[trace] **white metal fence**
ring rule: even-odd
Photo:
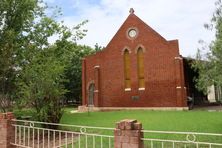
[[[205,133],[189,132],[185,132],[165,131],[157,131],[147,130],[143,130],[144,136],[145,137],[140,140],[143,140],[144,144],[144,148],[222,148],[222,134],[210,133]]]
[[[114,138],[113,134],[114,128],[96,127],[76,125],[62,124],[49,123],[32,121],[20,120],[12,120],[15,122],[11,125],[16,129],[14,130],[15,140],[11,144],[17,147],[32,148],[56,148],[60,147],[65,148],[114,148]],[[222,148],[222,134],[212,133],[183,132],[167,131],[161,131],[143,130],[141,131],[144,135],[144,138],[141,138],[141,142],[144,144],[144,148]]]
[[[113,134],[113,128],[96,127],[84,126],[64,124],[59,124],[40,122],[20,120],[13,120],[15,123],[11,125],[14,126],[15,130],[15,140],[11,144],[18,147],[31,148],[59,148],[57,147],[72,148],[112,148],[114,143]]]

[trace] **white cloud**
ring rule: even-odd
[[[160,0],[102,0],[98,3],[93,2],[88,0],[73,0],[73,12],[75,12],[74,16],[71,11],[70,14],[71,16],[64,17],[65,23],[69,25],[69,26],[77,24],[83,20],[88,19],[89,23],[85,26],[88,30],[87,36],[82,40],[79,43],[88,45],[93,46],[97,43],[105,47],[115,34],[124,21],[128,15],[129,8],[133,7],[136,15],[158,32],[165,38],[168,40],[175,39],[179,39],[180,49],[181,54],[185,56],[194,55],[199,45],[197,40],[202,39],[209,42],[214,38],[213,32],[208,31],[203,28],[203,24],[209,22],[213,12],[214,8],[214,1],[210,0],[170,0],[166,1]]]
[[[44,2],[49,3],[55,3],[56,0],[44,0]]]

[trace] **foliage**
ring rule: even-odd
[[[15,90],[15,80],[17,73],[17,62],[19,51],[19,49],[23,48],[24,37],[24,33],[30,30],[35,16],[41,12],[41,8],[37,6],[37,0],[19,0],[21,1],[13,0],[2,0],[0,4],[0,109],[5,112],[10,109]]]
[[[34,120],[37,118],[35,117],[36,113],[34,109],[26,108],[23,109],[13,108],[13,113],[15,117],[15,118],[20,119],[21,119],[22,115],[24,117],[32,117],[29,119]]]
[[[33,31],[30,32],[30,37],[29,46],[24,53],[26,58],[22,65],[23,68],[19,77],[20,83],[20,95],[23,99],[26,104],[34,106],[36,110],[37,114],[37,119],[40,121],[58,123],[62,115],[62,103],[65,96],[64,96],[69,90],[65,88],[64,83],[69,82],[68,79],[65,79],[65,72],[68,68],[75,52],[77,46],[76,44],[76,41],[84,36],[86,31],[81,31],[79,28],[87,22],[84,22],[78,25],[71,30],[69,29],[60,22],[56,22],[54,18],[51,18],[46,16],[42,16],[39,21],[33,27]],[[58,35],[59,37],[53,45],[49,44],[48,39],[54,35]],[[76,34],[71,33],[75,32]],[[72,46],[75,45],[75,47]]]
[[[89,54],[93,52],[91,48],[84,46],[77,45],[77,41],[83,38],[86,34],[87,30],[82,30],[81,27],[89,21],[84,21],[71,29],[65,26],[62,21],[58,22],[58,17],[62,15],[60,9],[49,9],[46,4],[39,0],[4,0],[0,4],[0,74],[1,85],[0,96],[0,108],[6,112],[9,105],[4,105],[5,101],[9,104],[12,102],[11,98],[20,98],[15,100],[21,107],[34,107],[36,111],[36,116],[39,121],[52,122],[58,122],[62,115],[62,101],[68,93],[73,91],[71,89],[81,86],[81,57]],[[53,44],[49,42],[50,38],[58,38]],[[52,12],[48,10],[53,10],[51,17],[47,12]]]
[[[96,52],[101,51],[105,48],[103,47],[98,45],[98,43],[96,43],[95,46],[95,50]]]
[[[216,36],[215,34],[216,39],[209,45],[204,45],[204,42],[201,41],[201,42],[203,46],[201,50],[199,49],[196,57],[197,59],[193,65],[194,68],[199,71],[199,76],[197,80],[197,87],[201,90],[205,90],[203,91],[207,92],[207,87],[213,85],[215,85],[221,87],[222,85],[222,74],[221,76],[222,70],[222,21],[222,5],[221,0],[219,0],[214,4],[216,5],[216,9],[211,20],[211,24],[205,24],[205,28],[216,31]]]
[[[69,90],[65,95],[66,97],[65,102],[71,101],[78,104],[79,103],[81,102],[81,87],[82,83],[81,79],[82,69],[82,58],[88,55],[95,53],[95,50],[91,48],[92,47],[78,45],[73,43],[69,43],[70,45],[70,47],[68,48],[72,49],[72,56],[70,60],[69,64],[66,65],[65,76],[65,77],[68,81],[67,80],[64,84],[66,89]]]
[[[66,91],[61,83],[64,81],[63,76],[64,70],[64,66],[62,62],[57,60],[54,54],[54,49],[53,47],[36,54],[33,58],[31,62],[25,66],[21,74],[20,81],[20,94],[23,99],[22,101],[25,105],[34,106],[38,115],[37,118],[39,121],[52,122],[58,123],[60,119],[62,114],[61,108],[62,106],[60,101]]]

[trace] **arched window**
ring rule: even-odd
[[[96,84],[92,83],[89,85],[89,88],[88,92],[89,90],[88,101],[88,105],[93,105],[94,103],[94,95],[95,85]]]
[[[126,49],[125,48],[124,55],[124,69],[125,83],[124,81],[125,85],[125,89],[129,89],[129,91],[131,87],[130,72],[130,62],[129,51]]]
[[[138,77],[139,89],[141,88],[145,88],[144,72],[144,53],[142,48],[140,46],[137,51],[137,67]]]

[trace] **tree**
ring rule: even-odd
[[[16,86],[15,85],[15,79],[18,72],[17,62],[19,51],[23,46],[24,38],[24,33],[30,30],[35,17],[37,15],[41,12],[40,8],[37,4],[37,0],[2,0],[0,3],[0,109],[4,112],[11,109],[12,102]]]
[[[20,94],[26,104],[33,106],[36,110],[37,114],[37,119],[40,121],[57,123],[60,119],[62,114],[62,103],[65,98],[68,94],[73,92],[74,88],[69,86],[79,87],[78,85],[81,80],[81,74],[78,68],[81,68],[80,64],[81,52],[87,53],[87,48],[84,46],[77,45],[75,41],[78,35],[72,35],[71,31],[67,28],[62,25],[57,24],[49,25],[56,22],[44,19],[42,23],[46,25],[39,25],[42,26],[52,26],[50,35],[56,33],[62,37],[59,39],[52,45],[41,43],[38,41],[31,41],[34,43],[38,43],[39,45],[45,45],[39,47],[34,44],[34,51],[31,47],[31,52],[27,52],[28,56],[26,64],[23,65],[23,69],[19,78],[20,78]],[[46,34],[42,36],[38,36],[45,27],[36,29],[41,32],[36,32],[37,39],[46,38],[51,37]],[[74,37],[74,41],[70,41],[70,37]],[[57,30],[59,31],[53,33],[53,31]],[[82,22],[81,25],[85,25]],[[88,50],[91,51],[91,48]],[[73,94],[76,95],[76,93]]]
[[[66,89],[69,90],[65,95],[66,97],[66,101],[73,101],[77,103],[81,102],[82,97],[81,94],[82,86],[81,88],[82,83],[81,79],[82,75],[82,58],[88,55],[95,53],[95,50],[90,47],[86,46],[78,45],[74,43],[70,43],[70,48],[73,49],[72,56],[70,60],[69,64],[67,64],[65,73],[65,77],[68,81],[67,80],[64,84]]]
[[[60,15],[60,9],[53,9],[54,13],[50,16],[46,15],[47,5],[38,0],[6,0],[0,3],[0,10],[1,14],[0,19],[0,30],[1,28],[0,37],[0,72],[1,86],[0,95],[1,107],[5,111],[8,106],[4,106],[5,103],[1,103],[2,102],[12,102],[12,98],[19,98],[15,100],[19,105],[33,107],[35,108],[37,120],[47,122],[59,122],[62,114],[62,105],[61,101],[69,91],[65,86],[69,81],[67,74],[68,69],[71,68],[71,62],[79,59],[81,51],[87,51],[76,43],[77,41],[85,36],[87,30],[81,30],[81,26],[88,22],[84,21],[71,29],[67,27],[61,22],[57,21],[57,19]],[[48,39],[55,36],[59,36],[55,43],[50,44]]]
[[[215,3],[216,9],[211,20],[211,23],[205,25],[205,28],[211,30],[215,29],[216,32],[215,37],[216,37],[214,41],[209,45],[205,46],[203,46],[202,50],[198,49],[198,52],[196,58],[197,59],[193,65],[194,68],[199,71],[199,76],[197,79],[197,87],[199,90],[203,90],[206,94],[207,92],[207,87],[213,85],[220,87],[222,86],[222,5],[221,0],[219,0]],[[205,43],[201,41],[202,45]]]
[[[62,109],[61,100],[63,96],[66,92],[66,90],[62,84],[65,80],[63,75],[64,71],[64,65],[61,61],[57,60],[54,52],[55,48],[51,47],[38,53],[32,58],[31,62],[24,67],[21,73],[20,82],[20,90],[21,98],[23,98],[21,103],[34,107],[36,111],[36,116],[39,121],[58,123],[62,115]]]
[[[75,45],[77,40],[81,39],[85,34],[86,30],[82,30],[79,28],[87,22],[87,21],[82,22],[76,26],[71,30],[60,22],[57,22],[55,18],[42,15],[37,22],[33,25],[32,29],[27,36],[28,42],[27,46],[23,52],[22,64],[20,65],[22,68],[21,72],[18,78],[20,83],[19,87],[20,89],[19,94],[21,98],[23,98],[22,104],[30,105],[34,107],[37,113],[37,119],[40,121],[58,123],[62,115],[62,101],[64,100],[65,94],[70,91],[65,88],[64,84],[70,80],[65,78],[65,74],[74,54],[74,50],[79,46],[73,47],[73,43]],[[54,44],[49,44],[48,39],[55,35],[59,36],[59,37]]]
[[[82,58],[88,55],[95,53],[94,49],[88,46],[83,45],[79,45],[75,42],[85,36],[84,32],[86,32],[86,30],[80,31],[81,26],[88,22],[87,19],[73,28],[77,31],[73,31],[76,33],[75,34],[74,38],[72,35],[73,41],[71,41],[67,38],[70,38],[71,32],[66,32],[66,34],[63,39],[59,40],[56,41],[54,45],[55,45],[57,54],[57,59],[62,61],[65,65],[65,77],[66,81],[63,83],[67,91],[65,95],[64,101],[67,103],[69,101],[75,102],[77,103],[81,101],[81,88],[82,80],[81,82],[82,62]]]
[[[103,47],[98,45],[98,43],[96,43],[95,46],[95,50],[96,52],[101,51],[105,48]]]

